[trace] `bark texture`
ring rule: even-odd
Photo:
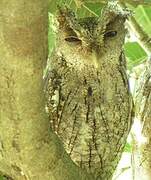
[[[139,154],[139,166],[140,170],[138,171],[142,171],[142,178],[145,178],[142,180],[150,180],[151,178],[151,65],[150,58],[146,63],[144,70],[139,79],[139,81],[136,93],[136,100],[135,98],[136,104],[136,110],[137,116],[141,122],[142,130],[141,132],[144,140],[138,150],[137,150]]]
[[[82,173],[72,162],[68,157],[56,135],[51,132],[48,119],[45,113],[44,105],[43,86],[43,69],[45,65],[47,57],[47,0],[35,0],[31,1],[19,0],[1,0],[0,5],[0,172],[5,175],[15,180],[60,180],[88,179],[90,178]]]

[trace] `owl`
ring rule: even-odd
[[[75,14],[70,9],[66,8],[60,9],[57,19],[59,24],[56,43],[56,47],[48,62],[48,69],[45,78],[45,91],[47,102],[46,108],[50,119],[51,128],[61,140],[66,151],[73,161],[81,168],[85,170],[99,180],[110,180],[112,177],[121,156],[132,122],[132,101],[129,89],[128,79],[126,73],[126,64],[123,49],[124,40],[126,32],[124,23],[127,17],[127,12],[118,8],[107,5],[102,11],[101,15],[98,19],[97,17],[77,18]]]

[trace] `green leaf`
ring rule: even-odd
[[[102,7],[103,7],[102,4],[98,3],[86,3],[82,5],[82,8],[78,9],[77,13],[79,17],[85,17],[92,16],[96,17],[100,16]]]
[[[124,148],[124,152],[128,152],[131,153],[132,149],[132,148],[131,144],[127,143],[126,144]]]
[[[67,6],[68,7],[74,10],[78,9],[77,8],[74,0],[49,0],[49,12],[53,13],[54,14],[55,14],[57,9],[58,9],[58,6],[63,7]]]
[[[6,180],[6,178],[2,176],[0,176],[0,180]]]
[[[141,46],[136,42],[127,42],[124,46],[125,53],[127,60],[127,65],[129,70],[130,70],[134,67],[140,64],[146,60],[147,56],[147,55]]]
[[[135,11],[135,16],[136,20],[142,27],[145,32],[150,36],[151,36],[151,6],[143,6],[141,5],[137,7]]]
[[[52,1],[48,0],[52,3],[49,4],[50,8],[49,8],[51,13],[55,13],[57,9],[57,5],[60,5],[58,6],[62,7],[66,6],[70,8],[76,12],[79,18],[91,16],[100,16],[101,10],[104,4],[103,4],[99,2],[94,2],[96,3],[92,2],[82,1],[81,6],[78,7],[76,3],[75,4],[75,0],[60,0]]]

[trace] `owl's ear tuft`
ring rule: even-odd
[[[130,15],[131,14],[129,10],[121,7],[118,3],[117,1],[112,0],[108,1],[107,5],[104,6],[101,12],[101,15],[99,19],[98,27],[95,32],[99,34],[99,39],[102,43],[104,41],[104,37],[113,37],[117,35],[116,27],[114,30],[114,27],[116,23],[117,20],[122,21],[121,27],[122,26],[123,26],[125,21]]]
[[[65,39],[66,41],[71,42],[80,41],[78,42],[82,41],[80,39],[80,32],[81,28],[75,13],[72,10],[65,6],[64,8],[60,7],[58,7],[58,14],[57,19],[59,23],[59,28],[64,34],[66,38]]]
[[[66,7],[62,8],[63,7],[58,7],[58,14],[57,19],[59,23],[59,27],[62,28],[69,28],[71,29],[72,28],[73,30],[74,26],[74,25],[76,21],[76,16],[74,12],[75,11],[73,11],[70,9]]]

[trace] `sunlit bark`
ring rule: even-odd
[[[72,162],[68,157],[63,149],[61,144],[53,133],[50,131],[49,122],[45,113],[44,107],[43,84],[43,68],[45,67],[47,56],[47,9],[47,1],[45,0],[30,1],[20,0],[2,0],[0,3],[0,172],[3,174],[16,180],[31,180],[36,179],[43,180],[84,179],[88,179]]]

